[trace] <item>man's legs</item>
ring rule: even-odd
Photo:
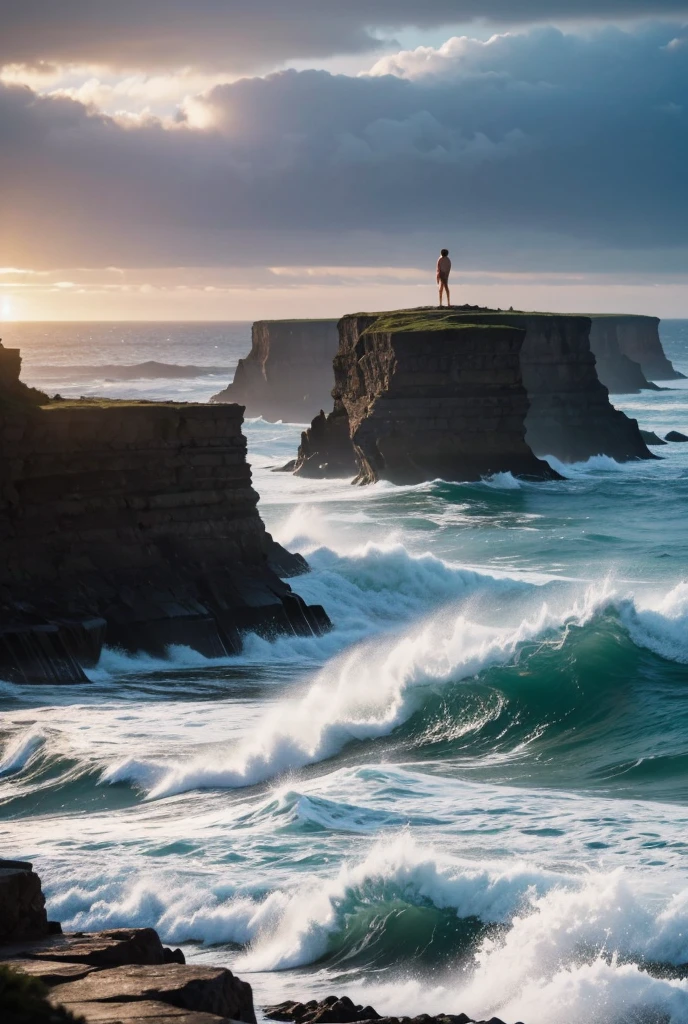
[[[439,306],[442,307],[442,301],[443,293],[446,293],[447,299],[447,306],[451,305],[450,300],[450,296],[448,284],[447,280],[441,279],[439,286]]]

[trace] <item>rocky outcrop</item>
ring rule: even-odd
[[[629,315],[616,315],[607,317],[594,316],[592,321],[611,320],[615,326],[619,350],[623,356],[640,365],[643,374],[650,381],[660,381],[684,379],[685,375],[676,371],[664,352],[659,333],[659,319],[654,317]]]
[[[655,432],[643,430],[641,428],[640,432],[644,442],[649,446],[662,446],[667,444],[667,442],[659,437]]]
[[[688,442],[688,436],[678,431],[673,430],[665,435],[666,442],[683,443]]]
[[[298,462],[307,467],[307,444],[316,444],[318,428],[328,440],[336,428],[342,434],[344,410],[359,470],[357,479],[361,484],[383,479],[402,484],[434,479],[469,480],[504,471],[540,479],[556,476],[549,467],[534,456],[524,438],[528,400],[521,376],[520,353],[526,333],[517,327],[487,324],[476,325],[446,312],[403,311],[381,316],[347,316],[340,323],[340,347],[334,361],[336,413],[328,423],[319,422],[303,441]],[[325,459],[314,453],[310,461],[330,464],[329,450]]]
[[[251,351],[247,357],[239,361],[233,382],[223,391],[211,398],[214,403],[237,402],[246,407],[246,416],[261,416],[268,421],[309,422],[318,409],[330,407],[333,381],[332,361],[338,347],[337,320],[286,321],[259,321],[253,324]]]
[[[581,461],[602,453],[620,461],[653,457],[642,439],[636,422],[610,404],[608,392],[598,379],[589,340],[591,322],[589,317],[452,308],[402,311],[390,314],[360,314],[344,317],[340,323],[340,347],[335,358],[334,412],[317,418],[304,434],[295,465],[296,473],[314,476],[352,475],[351,456],[356,460],[359,481],[366,482],[381,476],[401,482],[422,478],[468,479],[504,470],[524,475],[543,475],[527,459],[549,454],[565,462]],[[347,455],[346,423],[352,444]]]
[[[314,634],[330,624],[321,607],[308,607],[277,574],[294,575],[307,569],[304,560],[275,545],[259,517],[242,428],[242,407],[162,403],[58,402],[39,408],[3,404],[0,386],[0,678],[21,682],[87,681],[83,670],[97,662],[103,642],[129,650],[163,654],[170,644],[184,644],[210,657],[238,652],[245,632]]]
[[[416,1017],[383,1017],[373,1007],[356,1004],[348,997],[330,996],[321,1001],[311,1000],[305,1003],[289,1000],[275,1006],[267,1007],[264,1012],[267,1019],[298,1024],[361,1024],[365,1021],[376,1021],[380,1024],[478,1024],[464,1013],[454,1014],[420,1015]],[[488,1022],[479,1022],[479,1024],[504,1024],[499,1018],[494,1017]]]
[[[591,321],[590,346],[596,359],[596,367],[598,378],[611,394],[638,393],[643,390],[659,390],[658,386],[647,379],[640,364],[623,353],[622,346],[628,335],[639,328],[632,322],[637,319],[649,320],[652,318],[619,317],[612,316],[592,316]]]
[[[35,908],[46,906],[39,878],[32,872],[30,863],[0,861],[0,871],[10,870],[2,865],[16,864],[32,878],[32,899],[29,903],[18,888],[7,894],[0,889],[0,937],[0,1018],[10,1024],[31,1024],[35,1021],[70,1020],[119,1024],[144,1020],[153,1024],[227,1024],[232,1021],[256,1024],[251,986],[222,967],[186,965],[182,952],[164,947],[157,933],[149,928],[87,933],[47,934],[47,923],[43,920],[44,929],[36,928]],[[10,1000],[2,1004],[9,988]]]
[[[290,467],[297,475],[313,478],[352,478],[359,472],[359,466],[351,439],[348,415],[341,399],[336,399],[334,411],[327,416],[322,409],[308,429],[302,433],[297,459]]]
[[[5,860],[0,860],[0,944],[16,941],[42,938],[56,931],[56,926],[48,921],[40,880],[29,862]]]

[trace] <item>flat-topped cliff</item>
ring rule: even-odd
[[[82,669],[97,662],[103,642],[131,650],[163,654],[169,644],[185,644],[210,657],[239,651],[244,633],[318,633],[330,625],[322,609],[309,607],[278,577],[308,570],[305,561],[274,544],[259,516],[242,431],[243,409],[236,404],[219,406],[120,402],[55,402],[40,408],[3,403],[0,381],[0,678],[21,681],[85,680]]]
[[[647,381],[661,381],[684,379],[685,375],[675,370],[664,351],[659,333],[660,320],[655,317],[635,315],[612,315],[604,316],[596,315],[592,317],[594,326],[602,321],[611,321],[615,328],[619,351],[623,356],[639,365]],[[593,350],[596,351],[595,332],[593,332],[592,340]]]
[[[587,317],[456,308],[441,310],[433,308],[378,314],[354,314],[339,321],[340,346],[334,361],[334,411],[327,418],[320,416],[303,436],[295,466],[296,473],[314,476],[343,475],[347,462],[344,440],[347,421],[360,480],[376,479],[376,464],[386,461],[376,432],[384,433],[383,447],[402,434],[394,417],[402,410],[407,419],[404,436],[395,446],[408,445],[429,478],[460,472],[463,479],[472,478],[493,444],[488,463],[526,474],[501,425],[507,422],[489,408],[508,388],[520,390],[518,403],[512,395],[512,416],[522,415],[525,425],[525,442],[531,455],[552,455],[568,463],[604,453],[620,461],[653,457],[642,440],[637,423],[611,405],[606,387],[599,381],[590,342],[591,319]],[[465,422],[436,411],[438,399],[445,403],[449,394],[470,412],[472,438]],[[443,454],[453,445],[458,431],[476,455],[474,468],[467,452],[452,465]],[[426,431],[424,406],[433,413],[435,435]],[[482,431],[493,432],[490,442],[479,440]],[[413,417],[423,421],[418,431],[413,426]],[[390,389],[395,391],[395,405],[390,405]],[[496,456],[501,445],[503,458]]]
[[[508,471],[535,478],[551,478],[556,475],[532,453],[524,437],[528,400],[521,375],[520,354],[526,331],[512,326],[459,322],[450,314],[403,311],[379,317],[349,316],[340,321],[340,347],[334,361],[336,412],[326,424],[318,421],[304,439],[296,472],[320,474],[317,447],[319,427],[326,442],[333,439],[336,428],[343,436],[345,415],[358,467],[358,483],[386,479],[396,483],[411,483],[440,477],[450,480],[478,479],[485,475]],[[332,456],[328,452],[326,475],[331,475]]]
[[[252,328],[252,346],[249,355],[239,361],[233,382],[224,390],[210,400],[214,403],[237,402],[246,407],[246,416],[260,416],[271,421],[309,422],[321,407],[330,407],[333,382],[332,361],[339,344],[336,320],[287,320],[283,321],[257,321]]]

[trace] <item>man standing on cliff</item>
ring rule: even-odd
[[[448,308],[450,305],[450,295],[448,281],[451,268],[451,262],[447,249],[442,249],[441,254],[437,262],[437,268],[436,278],[439,289],[439,306],[442,307],[442,303],[443,293],[446,293],[447,303]]]

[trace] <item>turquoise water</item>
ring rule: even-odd
[[[262,516],[279,541],[306,554],[314,570],[294,584],[305,599],[324,603],[336,627],[326,638],[249,641],[242,657],[214,663],[179,648],[163,661],[106,652],[88,687],[25,689],[1,683],[0,816],[7,852],[34,860],[45,882],[50,912],[72,929],[147,923],[196,959],[229,964],[253,983],[257,1001],[342,992],[389,1012],[460,1012],[528,1023],[688,1020],[688,793],[688,444],[657,448],[661,461],[621,465],[602,457],[563,470],[565,481],[531,485],[505,475],[478,483],[353,488],[346,482],[301,481],[269,471],[294,455],[301,427],[255,421],[246,426]],[[208,397],[225,384],[248,343],[247,325],[8,325],[3,342],[23,348],[26,381],[60,393]],[[647,430],[688,432],[688,382],[671,382],[665,391],[614,399]],[[197,367],[189,378],[118,375],[116,367],[150,360]],[[688,321],[663,324],[664,346],[677,367],[688,373]]]

